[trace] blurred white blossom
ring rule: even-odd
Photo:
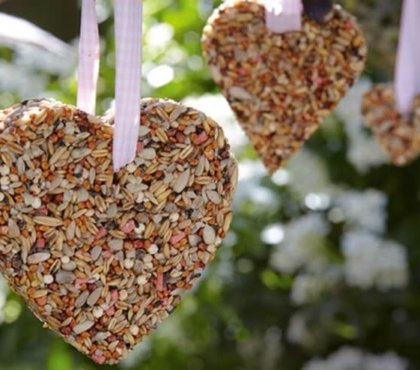
[[[174,33],[174,29],[172,25],[168,23],[156,23],[146,30],[146,45],[152,49],[153,47],[153,52],[157,54],[165,50],[173,40]]]
[[[353,164],[359,172],[366,173],[370,168],[379,166],[388,163],[389,160],[384,150],[382,149],[373,136],[368,133],[365,129],[361,112],[361,107],[363,95],[372,87],[372,83],[367,79],[360,79],[353,87],[339,105],[336,111],[338,115],[343,121],[345,126],[345,130],[348,136],[349,142],[347,156],[349,162]]]
[[[335,187],[331,182],[325,164],[319,156],[304,148],[302,148],[288,163],[287,169],[288,169],[290,177],[290,187],[302,198],[309,194],[318,194],[334,192]]]
[[[45,88],[47,83],[47,79],[46,77],[30,71],[8,62],[0,61],[0,92],[15,93],[19,95],[23,99],[37,97]]]
[[[113,12],[112,6],[110,2],[106,0],[96,0],[95,3],[96,12],[97,16],[98,23],[101,23],[105,21],[112,15],[112,10]]]
[[[164,65],[157,65],[151,68],[147,73],[147,81],[150,86],[154,88],[158,88],[168,84],[174,80],[175,74],[174,70],[171,66],[163,64]]]
[[[322,193],[310,193],[305,197],[304,201],[305,205],[311,210],[315,211],[319,211],[328,209],[331,203],[331,198],[328,194]]]
[[[47,32],[21,18],[15,17],[0,13],[0,17],[2,21],[0,28],[0,44],[14,50],[11,61],[0,61],[0,93],[13,93],[18,95],[20,99],[24,99],[38,97],[44,94],[49,79],[48,75],[55,75],[63,77],[67,77],[74,73],[77,59],[77,51],[76,47],[65,43]]]
[[[0,45],[4,45],[13,49],[24,45],[34,46],[38,49],[42,49],[47,50],[51,53],[66,59],[68,55],[70,47],[64,42],[32,23],[22,18],[0,12]]]
[[[344,347],[332,354],[325,360],[317,359],[312,360],[303,367],[303,370],[403,370],[407,369],[407,362],[403,359],[394,353],[390,352],[378,355],[364,353],[359,349],[348,347]]]
[[[234,203],[234,207],[240,207],[243,202],[249,200],[256,204],[261,212],[266,212],[277,207],[276,197],[274,192],[265,186],[261,186],[261,180],[264,175],[266,175],[266,170],[261,161],[244,160],[239,163],[239,176],[238,187],[235,194]]]
[[[304,315],[299,313],[295,313],[290,319],[289,324],[287,330],[287,338],[290,343],[303,345],[304,346],[310,346],[314,339],[306,324]]]
[[[15,54],[13,60],[15,66],[23,70],[36,72],[39,71],[54,75],[63,76],[70,76],[76,70],[77,52],[77,48],[73,47],[73,48],[69,45],[66,51],[66,56],[54,54],[48,51],[32,45],[21,44],[23,45],[16,45],[15,50]]]
[[[315,301],[326,291],[332,289],[339,279],[341,275],[339,269],[332,265],[329,266],[325,265],[324,268],[320,268],[318,272],[314,273],[301,273],[294,278],[290,298],[293,303],[297,305],[304,305]]]
[[[407,285],[408,277],[408,263],[405,248],[402,246],[392,241],[386,241],[364,231],[349,232],[343,239],[342,247],[345,258],[344,273],[348,284],[354,286],[366,289],[375,287],[381,290],[385,290],[393,288],[402,288]]]
[[[343,194],[336,199],[336,203],[341,209],[348,225],[353,228],[358,228],[375,233],[381,234],[385,231],[387,198],[385,194],[376,190],[370,189],[363,192],[351,191],[344,192]]]
[[[47,74],[63,76],[69,76],[74,72],[77,58],[77,48],[66,43],[24,19],[0,13],[1,24],[0,27],[0,44],[13,50],[12,59],[10,62],[0,61],[0,92],[15,93],[22,99],[37,97],[45,90],[48,79]]]
[[[313,266],[323,264],[325,260],[324,245],[325,247],[325,237],[328,232],[329,227],[326,221],[322,215],[313,213],[294,220],[284,226],[284,238],[283,242],[279,243],[276,247],[270,261],[272,266],[280,272],[287,273],[292,273],[301,267],[310,265]]]
[[[285,234],[283,225],[281,224],[271,224],[266,227],[261,233],[261,239],[264,243],[268,244],[275,245],[282,242],[284,239],[284,234]]]
[[[388,157],[386,153],[379,145],[374,139],[369,136],[361,129],[357,135],[349,136],[349,142],[347,156],[349,162],[353,164],[360,173],[366,173],[369,169],[373,167],[377,167],[381,165],[390,163]]]

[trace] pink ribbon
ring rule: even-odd
[[[266,24],[269,29],[273,32],[278,33],[284,33],[294,31],[300,31],[302,24],[302,11],[303,9],[301,0],[265,0],[266,18]]]
[[[95,0],[83,0],[82,5],[81,34],[80,38],[79,51],[78,82],[78,87],[77,104],[78,108],[93,115],[95,114],[96,100],[96,91],[99,72],[100,51],[99,42],[99,35],[98,26],[95,8]]]
[[[116,68],[115,109],[115,120],[113,146],[113,167],[115,172],[134,160],[136,153],[140,119],[141,89],[141,60],[142,38],[142,0],[115,0]],[[82,8],[81,34],[79,47],[78,88],[77,106],[88,113],[95,114],[97,80],[99,72],[99,36],[97,19],[95,9],[95,0],[83,0]]]
[[[115,0],[115,24],[116,46],[116,75],[115,106],[115,124],[113,146],[113,164],[115,172],[135,159],[140,121],[141,79],[141,57],[142,35],[142,0]]]
[[[400,31],[400,37],[397,58],[395,80],[395,88],[397,109],[403,114],[408,114],[412,112],[413,104],[413,100],[416,95],[420,94],[420,43],[418,39],[420,32],[420,0],[404,0]]]

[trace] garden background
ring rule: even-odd
[[[207,18],[220,2],[208,0],[144,0],[144,64],[143,95],[176,99],[205,111],[223,126],[240,163],[240,183],[234,207],[235,215],[232,228],[217,257],[193,292],[188,293],[172,317],[115,369],[164,370],[256,369],[267,370],[385,370],[420,369],[420,160],[404,168],[394,168],[363,124],[360,114],[361,96],[373,83],[392,79],[398,34],[401,2],[387,0],[337,1],[358,17],[367,37],[370,49],[366,72],[335,112],[289,164],[270,178],[247,141],[213,82],[201,56],[200,35]],[[0,12],[21,16],[61,39],[64,43],[51,39],[41,47],[0,38],[0,109],[34,96],[52,97],[74,104],[76,91],[75,77],[80,11],[78,2],[47,0],[0,0]],[[41,328],[41,324],[25,307],[22,301],[7,290],[4,281],[0,279],[0,370],[90,370],[107,367],[95,365],[50,332]],[[112,1],[96,0],[102,40],[102,61],[98,97],[98,110],[103,113],[112,103],[114,87],[114,55]]]

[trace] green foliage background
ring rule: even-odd
[[[346,343],[372,352],[395,351],[410,361],[410,369],[420,369],[420,269],[415,268],[420,264],[420,209],[419,205],[420,165],[418,161],[404,169],[382,166],[361,176],[348,162],[345,153],[348,144],[337,118],[331,118],[334,130],[321,129],[308,143],[308,148],[323,157],[333,182],[359,189],[370,187],[380,189],[388,195],[388,228],[390,236],[407,246],[411,273],[409,286],[404,290],[385,293],[339,286],[316,302],[304,308],[308,324],[315,339],[307,348],[289,343],[284,333],[295,308],[289,297],[293,276],[279,274],[270,268],[269,259],[272,247],[263,243],[259,235],[267,224],[285,222],[306,211],[289,188],[276,185],[266,176],[260,184],[275,194],[274,206],[266,210],[258,202],[246,201],[237,208],[232,229],[236,237],[229,240],[220,249],[218,257],[196,289],[186,296],[174,315],[140,347],[134,357],[115,368],[125,369],[158,370],[270,369],[296,370],[314,356],[325,356]],[[175,32],[168,48],[162,50],[146,43],[144,50],[144,61],[153,65],[166,64],[173,66],[176,75],[172,82],[155,90],[144,81],[146,95],[176,99],[218,91],[202,59],[199,40],[206,19],[219,2],[206,0],[145,0],[145,31],[157,23],[169,23]],[[91,370],[104,367],[97,366],[41,326],[17,296],[9,295],[4,311],[5,321],[0,327],[0,370]],[[357,16],[362,24],[371,47],[366,73],[376,81],[392,78],[401,1],[377,0],[342,0],[343,5]],[[8,1],[0,6],[0,10],[24,16],[68,41],[78,33],[77,2],[68,2],[65,8],[56,5],[61,2],[42,0],[36,1]],[[99,111],[105,111],[114,92],[114,61],[113,20],[110,16],[100,25],[103,39],[101,77],[99,92]],[[64,79],[49,75],[48,90],[61,100],[71,103],[75,102],[76,84],[74,76]],[[0,106],[4,107],[20,97],[0,92]],[[3,47],[0,51],[2,60],[10,60],[13,52]],[[249,146],[242,154],[240,160],[256,157]],[[340,252],[332,250],[339,259]]]

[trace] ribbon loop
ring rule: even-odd
[[[302,11],[302,5],[301,0],[265,0],[266,18],[266,22],[267,26],[272,32],[279,33],[284,33],[294,31],[300,31],[302,23],[301,17]]]
[[[115,25],[116,47],[116,78],[115,101],[115,121],[113,147],[113,163],[114,171],[117,171],[124,166],[134,160],[136,154],[138,135],[140,123],[141,79],[141,60],[142,38],[142,0],[115,0]]]
[[[411,113],[413,106],[413,101],[416,95],[420,94],[420,43],[418,39],[420,31],[420,0],[404,0],[401,22],[399,46],[397,56],[395,79],[395,89],[397,109],[403,114],[407,114]]]
[[[95,114],[96,100],[96,91],[99,72],[100,50],[98,25],[95,7],[95,0],[83,0],[82,5],[81,31],[79,49],[78,80],[78,86],[77,105],[79,109],[91,114]]]

